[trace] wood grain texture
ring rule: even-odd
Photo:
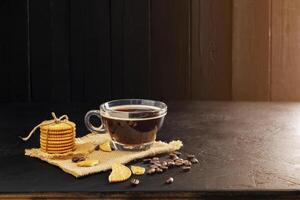
[[[110,99],[111,75],[110,65],[111,61],[110,56],[111,52],[110,47],[110,6],[108,0],[102,1],[95,0],[82,3],[82,1],[71,1],[71,33],[70,60],[72,68],[71,75],[72,101],[102,101]]]
[[[300,83],[300,56],[299,58],[300,46],[300,1],[288,0],[273,0],[272,3],[272,72],[272,83],[271,87],[272,93],[272,100],[293,101],[300,101],[300,89],[299,91]]]
[[[192,99],[205,100],[209,99],[220,100],[230,100],[231,96],[232,80],[231,82],[232,66],[232,0],[225,0],[221,1],[217,0],[191,0],[191,11],[191,83]]]
[[[149,98],[149,88],[150,81],[148,76],[150,69],[150,59],[149,54],[150,48],[149,43],[150,31],[149,27],[150,19],[149,15],[150,9],[149,5],[149,0],[134,0],[130,1],[122,0],[115,0],[111,2],[112,38],[112,85],[113,91],[117,91],[121,91],[119,95],[115,92],[114,93],[114,98]]]
[[[190,96],[190,90],[189,92],[190,84],[189,80],[190,74],[190,1],[174,0],[166,0],[162,1],[158,0],[152,0],[151,3],[151,75],[152,79],[151,86],[151,90],[152,98],[161,99],[188,99]]]
[[[9,16],[10,6],[10,1],[8,0],[6,1],[0,1],[0,24],[1,22],[3,28],[0,29],[0,91],[1,89],[0,97],[0,101],[2,102],[6,102],[11,100],[10,95],[10,86],[8,83],[10,82],[9,77],[10,72],[9,71],[10,67],[9,66],[9,57],[10,59],[9,50],[9,41],[10,29],[9,20],[7,20],[11,17]]]
[[[50,5],[49,1],[30,0],[30,11],[29,15],[30,21],[30,49],[31,71],[32,95],[32,101],[47,101],[51,100],[52,92],[52,78],[53,76],[51,68],[51,43],[50,10]]]
[[[269,38],[270,16],[270,0],[234,0],[233,15],[233,55],[232,84],[233,100],[270,100],[270,42]]]
[[[30,98],[29,84],[29,79],[28,75],[29,73],[27,51],[27,1],[12,1],[1,1],[0,6],[1,19],[1,23],[2,27],[0,33],[1,40],[0,45],[0,90],[1,92],[0,97],[0,101],[28,101]]]

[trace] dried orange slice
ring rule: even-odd
[[[80,167],[91,167],[99,164],[99,162],[100,161],[96,160],[86,159],[88,160],[81,161],[77,163],[77,166]]]
[[[111,152],[112,150],[110,144],[110,142],[108,141],[100,145],[100,149],[105,152]]]
[[[143,167],[137,166],[133,166],[132,164],[131,169],[132,173],[135,175],[143,175],[145,172],[145,168]]]
[[[118,163],[114,163],[112,166],[112,171],[109,176],[109,178],[108,178],[110,183],[122,182],[128,180],[131,176],[131,170],[129,168],[124,165]]]

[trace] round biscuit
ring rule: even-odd
[[[62,131],[49,131],[41,129],[40,132],[43,133],[47,134],[48,133],[49,134],[58,135],[71,133],[76,132],[76,129],[72,130]]]
[[[46,134],[48,133],[40,133],[40,136],[46,138],[63,138],[68,137],[75,136],[75,135],[74,131],[73,133],[70,133],[58,135],[48,134],[50,133]]]
[[[77,149],[74,147],[73,149],[65,150],[55,151],[57,150],[47,150],[47,151],[43,149],[40,149],[43,151],[47,153],[54,154],[59,154],[68,153],[73,151]]]
[[[40,126],[41,129],[51,131],[61,131],[74,129],[76,127],[75,123],[74,123],[70,121],[66,122],[52,123],[51,124],[43,125]]]
[[[75,144],[62,145],[56,146],[58,145],[53,145],[55,146],[48,144],[49,145],[44,144],[40,144],[40,147],[44,149],[66,149],[71,148],[75,146]]]
[[[47,147],[47,150],[54,151],[67,150],[75,148],[74,147],[74,145],[67,147]],[[46,150],[46,147],[41,146],[42,149]]]

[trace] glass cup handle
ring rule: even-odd
[[[99,110],[92,110],[87,112],[84,118],[85,125],[89,131],[94,132],[100,133],[104,133],[106,131],[102,122],[100,112]],[[101,125],[98,127],[93,126],[91,122],[90,121],[90,117],[93,116],[97,116],[101,121]]]

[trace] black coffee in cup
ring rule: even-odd
[[[102,116],[102,120],[106,129],[107,129],[111,136],[113,140],[126,145],[139,145],[143,144],[152,143],[156,138],[156,134],[163,124],[164,116],[158,116],[156,110],[158,110],[154,107],[139,105],[135,106],[132,105],[128,106],[117,106],[112,109],[118,112],[135,113],[139,113],[143,118],[136,119],[132,118],[124,118],[110,117]]]
[[[101,104],[99,110],[92,110],[88,112],[85,117],[85,123],[88,129],[93,132],[103,133],[108,132],[112,140],[113,145],[116,149],[129,150],[144,150],[150,148],[154,141],[159,130],[162,126],[164,119],[167,113],[167,107],[165,103],[158,101],[139,99],[121,99],[108,102]],[[100,127],[93,126],[90,122],[90,116],[97,116],[101,119],[102,123]]]

